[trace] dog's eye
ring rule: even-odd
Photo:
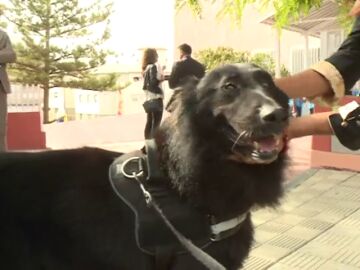
[[[230,82],[227,82],[226,84],[222,86],[223,89],[228,90],[232,90],[236,89],[236,85]]]

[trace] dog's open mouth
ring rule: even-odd
[[[232,134],[228,137],[232,143],[230,159],[243,162],[252,164],[257,163],[270,163],[276,160],[279,154],[284,147],[284,134],[282,133],[268,135],[256,136],[249,132],[244,132],[237,134],[235,130],[232,130]],[[229,132],[226,133],[229,135]],[[236,133],[237,135],[233,134]]]
[[[268,161],[270,162],[277,158],[278,153],[282,150],[283,135],[272,135],[267,137],[256,139],[252,139],[251,142],[253,147],[253,151],[251,152],[251,156],[253,160],[263,161],[264,162]]]

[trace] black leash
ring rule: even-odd
[[[226,268],[220,264],[220,263],[194,244],[177,230],[167,218],[162,211],[154,199],[148,191],[147,191],[142,183],[142,180],[134,172],[133,176],[138,182],[144,194],[144,196],[149,207],[153,207],[160,216],[164,222],[173,233],[186,250],[199,261],[206,266],[209,270],[226,270]],[[156,261],[162,261],[162,259],[157,256]],[[161,256],[162,253],[156,253]],[[156,269],[164,269],[156,267]],[[164,265],[163,261],[161,264]],[[167,256],[170,258],[172,256]]]
[[[139,184],[144,194],[146,201],[149,206],[153,206],[164,222],[168,227],[174,234],[179,241],[189,252],[193,256],[210,270],[226,270],[226,268],[220,264],[220,263],[194,244],[177,230],[167,218],[159,206],[149,192],[145,188],[142,181],[144,181],[139,177],[144,177],[144,170],[140,173],[134,173],[133,176]],[[157,181],[163,177],[162,173],[160,170],[160,166],[158,158],[157,146],[154,140],[147,140],[145,141],[147,156],[146,160],[147,168],[147,174],[146,181]],[[168,250],[166,251],[162,250],[159,255],[167,253],[166,257],[171,258]],[[166,265],[160,257],[155,260],[161,262],[161,266]],[[161,267],[160,269],[165,269]]]

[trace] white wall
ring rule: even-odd
[[[190,44],[195,52],[207,48],[215,48],[220,46],[231,47],[238,50],[250,51],[270,51],[275,49],[275,31],[271,26],[259,23],[272,13],[266,12],[259,12],[254,6],[249,6],[245,9],[241,26],[237,26],[228,18],[224,18],[220,20],[216,18],[217,13],[220,9],[218,2],[210,5],[211,1],[204,2],[204,8],[202,18],[196,19],[189,9],[185,8],[179,11],[175,17],[175,46],[185,42]],[[283,30],[281,34],[281,62],[290,68],[291,50],[291,46],[305,46],[305,39],[298,33]],[[319,39],[309,37],[310,47],[319,47]]]
[[[145,100],[145,95],[143,89],[142,91],[143,81],[141,80],[136,82],[135,82],[130,85],[124,89],[121,90],[121,96],[120,107],[121,115],[128,115],[133,114],[144,113],[144,109],[143,109],[142,105]],[[164,91],[164,104],[166,104],[173,92],[173,90],[169,89],[168,85],[168,81],[164,81],[162,84]]]

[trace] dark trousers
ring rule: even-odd
[[[7,134],[7,94],[3,88],[1,81],[0,82],[0,152],[5,151],[6,151],[7,147],[6,140],[7,142],[6,132]]]
[[[156,130],[160,125],[162,118],[163,112],[162,110],[160,111],[156,111],[147,113],[147,120],[144,131],[145,139],[150,139],[154,137],[154,134]]]

